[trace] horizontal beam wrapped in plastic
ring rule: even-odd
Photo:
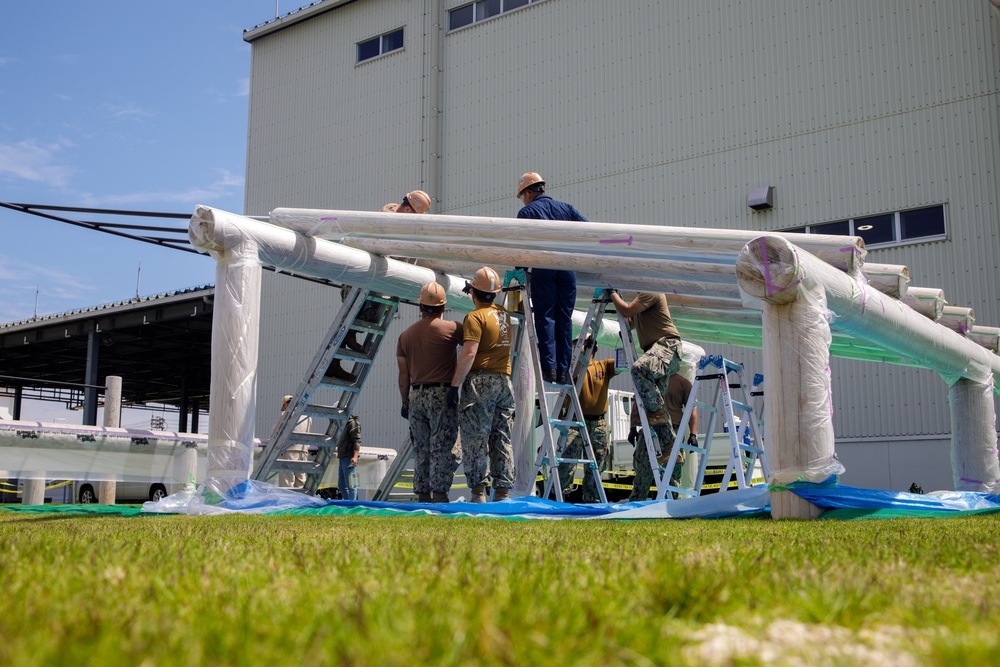
[[[903,303],[909,306],[915,311],[931,320],[936,321],[941,317],[946,302],[943,290],[938,288],[912,287],[908,287],[907,291],[902,300]]]
[[[429,215],[402,215],[391,213],[293,208],[275,208],[270,215],[270,222],[309,236],[353,243],[362,238],[429,243],[487,246],[497,248],[549,250],[584,255],[609,255],[617,257],[644,257],[682,261],[733,263],[740,248],[760,234],[754,231],[595,222],[576,222],[473,216]],[[811,234],[775,233],[790,239],[838,269],[855,276],[861,270],[865,253],[863,240],[859,237]],[[442,259],[463,259],[440,255]],[[549,268],[540,263],[532,266]]]
[[[910,307],[831,267],[809,253],[780,237],[767,234],[748,244],[740,254],[736,268],[740,288],[750,296],[776,303],[790,303],[799,297],[798,287],[806,279],[822,286],[830,313],[832,329],[875,344],[910,360],[916,365],[938,372],[949,386],[962,377],[981,383],[989,381],[990,376],[1000,380],[1000,358],[960,335],[918,314]]]
[[[945,306],[938,321],[941,325],[964,336],[970,332],[973,326],[975,319],[974,311],[970,308],[955,306]]]
[[[981,346],[995,353],[1000,352],[1000,328],[974,325],[968,334],[969,338]]]
[[[865,262],[862,268],[862,274],[870,286],[888,296],[901,300],[906,294],[910,278],[908,267],[901,265],[877,264]]]

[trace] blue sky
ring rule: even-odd
[[[191,213],[199,202],[239,213],[243,211],[250,54],[250,46],[242,38],[242,31],[275,18],[275,0],[10,0],[3,3],[3,28],[0,43],[0,201],[21,203]],[[214,282],[214,262],[204,255],[194,255],[106,235],[0,208],[0,324],[32,318],[37,288],[39,317],[131,298],[137,291],[137,269],[141,263],[140,294],[148,295]],[[79,423],[81,412],[64,412],[60,403],[26,402],[24,418]],[[149,412],[125,413],[122,426],[149,427]],[[307,3],[280,1],[282,16]]]
[[[4,30],[0,46],[0,201],[190,213],[199,202],[242,213],[251,46],[242,40],[243,30],[275,18],[275,0],[61,0],[42,2],[22,0],[3,3]],[[30,318],[34,313],[37,287],[39,316],[135,297],[138,267],[141,263],[140,294],[154,294],[214,281],[214,264],[210,259],[94,232],[0,208],[0,323]],[[299,3],[280,2],[281,14],[299,8]]]

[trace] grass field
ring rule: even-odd
[[[226,516],[80,517],[0,511],[0,578],[6,601],[0,616],[0,665],[697,665],[990,665],[1000,652],[1000,515],[939,519],[779,522],[763,519],[699,521],[521,521],[420,517]]]

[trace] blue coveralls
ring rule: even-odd
[[[576,297],[576,274],[572,271],[541,269],[531,269],[532,306],[534,311],[536,334],[538,341],[541,368],[543,372],[552,371],[568,373],[572,352],[572,318]],[[571,205],[554,199],[542,193],[517,212],[517,219],[559,220],[587,222],[586,218]]]

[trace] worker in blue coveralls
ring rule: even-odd
[[[576,274],[572,271],[543,269],[531,269],[532,305],[541,366],[544,381],[565,384],[570,382],[569,369],[572,353],[572,318],[576,297]],[[523,206],[516,214],[519,219],[557,220],[587,222],[586,218],[571,205],[554,199],[545,194],[545,180],[536,172],[527,172],[518,179],[516,193]]]

